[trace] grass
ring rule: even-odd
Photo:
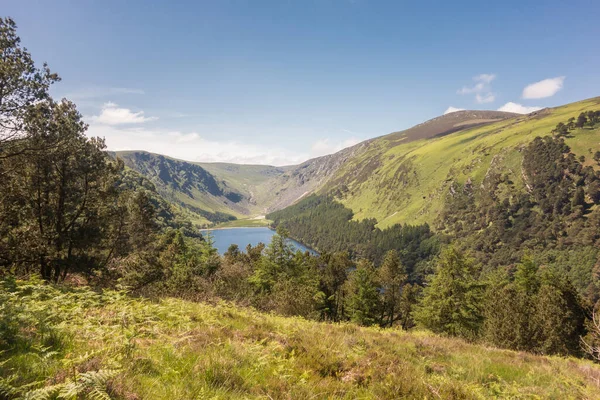
[[[426,332],[407,332],[360,327],[349,324],[329,324],[265,314],[223,303],[213,305],[166,299],[156,302],[132,298],[121,292],[97,293],[85,288],[56,287],[32,281],[15,284],[5,282],[0,305],[3,317],[0,327],[2,351],[0,355],[0,391],[24,392],[72,381],[82,381],[82,377],[114,371],[105,382],[98,383],[96,388],[113,398],[130,399],[395,399],[399,398],[432,399],[534,398],[567,399],[600,398],[600,391],[594,379],[600,377],[600,368],[588,361],[542,356],[483,347],[454,339],[438,337]],[[78,398],[87,398],[85,390]]]
[[[374,141],[368,150],[347,162],[324,190],[332,189],[337,185],[346,184],[350,194],[340,200],[355,212],[355,219],[376,218],[382,228],[398,223],[418,224],[428,222],[431,226],[443,207],[444,200],[453,182],[465,183],[469,178],[475,186],[479,185],[490,171],[509,175],[511,180],[522,187],[521,165],[522,157],[521,148],[538,136],[549,135],[558,122],[565,122],[571,117],[576,117],[583,111],[600,109],[600,99],[596,98],[552,109],[544,114],[532,117],[524,116],[513,118],[481,127],[464,130],[442,137],[399,144],[384,136]],[[576,155],[585,155],[588,166],[593,164],[592,156],[595,151],[600,150],[600,129],[585,128],[574,132],[566,141]],[[359,171],[367,165],[375,166],[362,176]]]
[[[268,226],[273,222],[264,218],[260,219],[254,218],[248,218],[244,219],[239,219],[218,224],[213,229],[225,228],[248,227],[263,227]]]

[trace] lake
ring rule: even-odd
[[[220,254],[224,254],[231,244],[237,244],[242,251],[245,251],[246,246],[250,244],[254,246],[261,242],[267,245],[271,242],[271,238],[276,232],[266,227],[248,227],[246,228],[229,228],[213,230],[210,230],[214,241],[214,246]],[[298,250],[311,252],[313,254],[317,253],[294,240],[288,238],[288,242],[292,244]],[[205,230],[201,232],[205,235]]]

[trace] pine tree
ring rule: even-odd
[[[522,289],[528,285],[518,285],[511,281],[509,275],[503,270],[498,270],[489,279],[484,299],[484,312],[485,320],[483,326],[483,337],[486,342],[502,347],[517,350],[533,350],[531,319],[531,307],[530,296]]]
[[[347,292],[346,307],[350,320],[361,325],[371,325],[377,322],[379,318],[380,306],[380,302],[377,279],[377,272],[372,263],[362,258],[357,265],[357,269],[352,272],[347,283]]]
[[[543,354],[576,355],[581,354],[580,339],[585,333],[585,313],[576,290],[566,278],[559,278],[548,272],[544,276],[542,285],[533,300],[534,305],[532,319],[534,332],[533,340],[536,344],[536,350]]]
[[[415,319],[417,323],[437,333],[445,333],[470,339],[477,338],[483,320],[482,307],[483,285],[477,281],[478,270],[471,260],[467,259],[461,252],[452,246],[445,249],[441,254],[437,262],[436,270],[429,280],[423,292],[423,297],[415,313]]]
[[[404,267],[401,262],[396,250],[390,250],[385,254],[383,262],[379,270],[379,281],[381,286],[383,301],[383,314],[381,324],[383,325],[392,326],[395,320],[399,318],[398,313],[402,294],[402,290],[407,280],[407,275]]]

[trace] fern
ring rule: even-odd
[[[22,392],[21,388],[13,388],[8,380],[0,380],[0,394],[10,399],[15,398],[19,398],[23,400],[48,400],[61,399],[66,400],[79,399],[102,400],[112,400],[107,390],[107,385],[108,381],[118,375],[119,370],[100,370],[98,371],[90,371],[79,374],[75,380],[69,379],[62,383],[33,390],[28,392],[24,396],[18,397]]]
[[[61,388],[62,384],[56,385],[48,386],[31,391],[25,394],[21,399],[26,400],[52,400],[56,398]]]
[[[15,397],[20,393],[19,389],[13,386],[12,383],[17,377],[13,375],[6,378],[0,377],[0,398],[4,398],[11,399]]]

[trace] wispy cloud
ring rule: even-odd
[[[473,77],[473,81],[476,83],[472,86],[464,86],[456,92],[457,94],[464,95],[471,94],[475,94],[475,101],[479,104],[490,103],[495,100],[495,94],[491,90],[491,84],[496,78],[496,74],[481,74]]]
[[[496,78],[496,74],[481,74],[479,75],[474,77],[473,79],[476,81],[482,82],[488,84],[490,84]]]
[[[101,113],[98,115],[89,117],[89,121],[93,123],[105,125],[138,124],[155,120],[158,118],[154,117],[145,117],[143,111],[134,112],[129,109],[119,107],[116,103],[110,102],[106,102],[102,107]]]
[[[493,93],[489,93],[482,95],[478,93],[475,98],[476,98],[476,102],[479,104],[491,103],[492,102],[495,100],[495,96]]]
[[[91,122],[87,134],[91,136],[97,136],[105,138],[109,150],[143,150],[194,162],[228,162],[242,164],[264,164],[281,166],[301,163],[311,156],[307,153],[290,151],[275,145],[262,146],[254,143],[237,140],[215,140],[207,138],[196,132],[185,132],[146,128],[141,126],[129,127],[122,125],[118,126]]]
[[[452,107],[454,106],[449,106],[444,113],[444,115],[447,114],[459,111],[463,111],[465,109],[460,108]]]
[[[535,111],[542,109],[541,107],[533,106],[524,106],[520,104],[512,102],[508,102],[498,109],[498,111],[510,112],[522,114],[528,114]]]
[[[523,89],[522,98],[527,99],[537,99],[550,97],[557,93],[563,87],[565,76],[561,76],[557,77],[551,78],[546,79],[530,84]]]

